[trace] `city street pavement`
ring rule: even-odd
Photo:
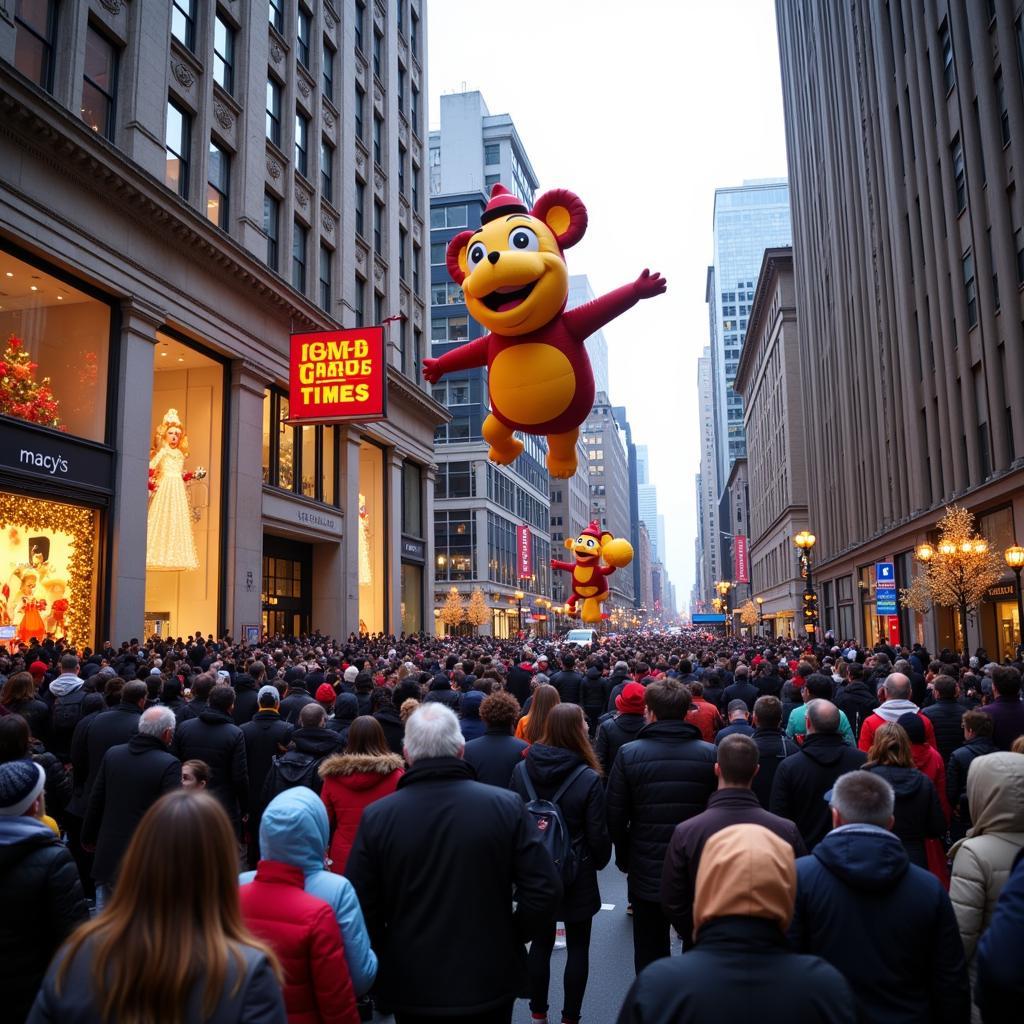
[[[626,878],[611,864],[598,875],[603,904],[614,909],[603,910],[595,917],[592,936],[589,980],[583,1006],[582,1019],[585,1024],[614,1024],[623,999],[634,978],[631,918],[626,915]],[[561,1020],[562,998],[562,973],[565,961],[565,950],[556,949],[552,955],[549,1000],[549,1021],[557,1024]],[[527,1000],[519,1000],[513,1018],[514,1024],[529,1024],[531,1018]],[[393,1017],[376,1017],[379,1024],[391,1024]],[[680,953],[679,943],[676,939],[673,944],[673,955]]]

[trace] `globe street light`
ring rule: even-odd
[[[1007,565],[1014,571],[1016,578],[1016,591],[1018,610],[1018,644],[1024,644],[1024,595],[1021,588],[1021,576],[1024,565],[1024,547],[1014,544],[1005,550],[1004,559]]]
[[[763,609],[764,597],[758,596],[754,599],[757,605],[758,623],[758,634],[763,637],[764,633],[763,632]]]
[[[816,627],[816,596],[813,588],[811,552],[816,542],[816,536],[807,530],[802,530],[794,538],[794,543],[801,552],[801,558],[806,580],[803,596],[805,629],[809,638],[813,638]]]

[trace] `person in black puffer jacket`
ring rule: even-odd
[[[401,719],[400,712],[401,703],[408,698],[419,699],[419,688],[413,683],[399,683],[393,691],[382,687],[376,688],[373,693],[373,716],[381,725],[390,750],[398,755],[402,754],[404,734],[404,724]]]
[[[704,700],[716,706],[725,717],[725,681],[721,673],[716,670],[704,675],[702,680]]]
[[[645,724],[644,715],[644,686],[634,682],[625,687],[616,699],[617,711],[603,718],[599,726],[595,743],[596,753],[606,777],[610,772],[619,748],[635,739]]]
[[[923,709],[922,714],[930,720],[934,729],[937,748],[947,767],[953,752],[963,744],[962,718],[964,710],[958,699],[959,691],[956,681],[951,677],[943,675],[933,679],[932,686],[936,702]]]
[[[758,698],[754,705],[753,716],[754,733],[752,737],[759,752],[759,769],[752,782],[751,788],[763,808],[768,811],[772,786],[776,772],[785,759],[800,749],[796,741],[785,734],[779,727],[781,720],[781,703],[776,696],[766,695]]]
[[[684,720],[690,704],[690,691],[685,685],[671,678],[650,682],[643,697],[651,722],[639,731],[637,739],[619,749],[610,774],[607,791],[609,831],[615,846],[617,866],[627,873],[627,891],[633,907],[634,960],[637,973],[654,960],[670,954],[670,930],[660,902],[661,877],[666,853],[675,826],[706,809],[707,801],[717,784],[714,768],[716,753],[714,746],[703,741],[698,727]]]
[[[874,711],[878,706],[877,694],[865,683],[863,666],[853,662],[848,668],[848,681],[837,690],[834,703],[846,716],[855,737],[859,737],[861,725]]]
[[[61,823],[72,794],[72,777],[63,764],[56,756],[46,750],[40,742],[32,737],[28,724],[21,715],[12,714],[0,718],[0,763],[30,759],[42,767],[45,773],[45,799],[46,811]]]
[[[583,678],[575,669],[575,657],[567,653],[562,659],[562,670],[551,675],[550,683],[558,690],[562,703],[569,703],[580,704]],[[539,671],[545,671],[542,665]]]
[[[258,701],[257,696],[259,687],[254,679],[246,672],[235,674],[233,685],[235,692],[235,704],[233,714],[233,719],[236,725],[240,726],[251,720],[258,710]]]
[[[512,733],[519,715],[519,704],[512,694],[498,690],[487,696],[480,706],[480,716],[485,726],[485,734],[465,744],[463,759],[475,769],[477,781],[507,790],[514,767],[521,762],[523,753],[529,746],[525,741],[515,738]]]
[[[358,701],[354,693],[342,692],[336,697],[333,716],[329,719],[326,727],[338,733],[342,746],[346,743],[349,729],[352,723],[358,715]]]
[[[530,986],[530,1010],[535,1017],[547,1013],[551,954],[554,947],[556,920],[564,921],[566,932],[563,1021],[579,1021],[588,974],[592,919],[602,905],[596,872],[610,861],[611,843],[605,818],[604,794],[599,766],[590,745],[582,712],[577,705],[563,703],[552,709],[545,726],[544,743],[534,743],[512,775],[511,788],[527,802],[535,798],[551,800],[564,784],[569,783],[557,803],[579,857],[577,877],[566,885],[561,904],[546,928],[540,929],[531,946],[528,963]]]
[[[595,736],[599,718],[603,713],[608,701],[610,688],[608,679],[603,675],[602,666],[598,659],[593,659],[588,668],[580,690],[580,700],[586,716],[591,737]]]
[[[439,702],[450,708],[457,714],[460,701],[460,694],[452,689],[450,679],[443,673],[438,673],[432,680],[429,691],[424,698],[424,702]]]
[[[0,920],[0,983],[4,996],[4,1019],[20,1022],[26,1019],[51,958],[68,934],[90,916],[74,861],[50,827],[38,819],[46,776],[42,767],[24,759],[0,764],[0,899],[4,908]]]

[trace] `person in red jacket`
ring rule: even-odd
[[[933,725],[929,718],[921,713],[919,708],[910,700],[911,684],[910,679],[902,673],[892,673],[884,680],[884,702],[877,707],[874,712],[863,720],[858,742],[859,749],[865,752],[870,751],[876,730],[888,723],[895,724],[903,714],[912,713],[919,715],[924,725],[925,742],[937,749],[937,744]]]
[[[696,681],[688,684],[691,691],[691,705],[685,719],[696,726],[701,730],[702,738],[705,742],[714,743],[718,731],[725,726],[721,714],[716,706],[703,698],[703,688],[701,683]]]
[[[278,861],[260,860],[253,882],[240,886],[239,894],[243,918],[248,928],[273,948],[285,972],[284,998],[289,1024],[359,1024],[360,1019],[354,990],[345,957],[339,926],[332,907],[326,902],[304,891],[305,877],[301,867]]]
[[[330,870],[343,875],[346,864],[363,812],[371,803],[394,792],[404,772],[404,760],[390,750],[380,722],[370,716],[360,716],[354,720],[349,730],[345,752],[327,757],[318,769],[323,782],[321,797],[326,807],[331,835],[329,850]]]

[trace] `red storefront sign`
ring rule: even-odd
[[[734,581],[737,583],[750,583],[748,559],[747,537],[742,535],[738,535],[734,537]]]
[[[386,360],[382,327],[376,326],[346,330],[311,332],[292,335],[290,341],[289,421],[297,423],[325,423],[352,420],[366,421],[386,418]]]
[[[517,545],[519,569],[518,575],[520,579],[527,579],[533,577],[532,552],[532,547],[530,529],[526,526],[517,526]]]

